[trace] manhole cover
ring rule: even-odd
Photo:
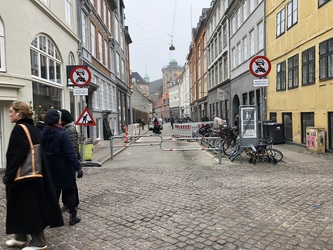
[[[102,205],[105,204],[105,205],[119,203],[119,202],[124,203],[130,203],[134,201],[137,197],[137,196],[130,194],[121,193],[117,193],[113,192],[115,193],[107,193],[99,195],[97,195],[91,198],[91,201],[94,203],[98,203]]]
[[[207,188],[216,187],[221,187],[223,184],[220,182],[216,181],[212,179],[201,179],[199,180],[198,180],[194,182],[193,183],[194,186],[199,187]]]

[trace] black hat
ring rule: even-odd
[[[58,123],[59,123],[60,118],[60,114],[58,110],[53,109],[49,109],[51,110],[48,110],[45,116],[44,121],[46,125],[52,125]]]
[[[61,120],[66,123],[70,123],[74,121],[73,117],[72,116],[69,111],[65,109],[61,109],[60,112],[61,110]]]

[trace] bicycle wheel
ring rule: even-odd
[[[230,156],[231,153],[234,149],[236,145],[237,145],[235,140],[231,139],[225,139],[222,143],[222,149],[224,154],[228,156]]]
[[[282,161],[282,160],[284,156],[282,152],[276,149],[272,148],[270,150],[272,155],[278,162]]]

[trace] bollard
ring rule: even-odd
[[[128,143],[129,142],[128,137],[128,128],[129,127],[125,126],[125,143]]]

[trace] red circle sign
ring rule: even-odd
[[[81,87],[88,85],[90,82],[92,77],[91,74],[90,70],[85,66],[77,66],[71,71],[70,76],[71,82],[75,85]]]
[[[268,75],[271,69],[271,63],[269,59],[267,57],[259,55],[259,56],[254,57],[250,62],[249,67],[249,69],[252,74],[253,75],[257,77],[262,77]]]

